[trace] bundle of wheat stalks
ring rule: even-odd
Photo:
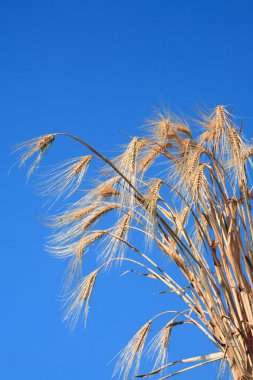
[[[126,379],[131,374],[140,378],[157,375],[164,379],[205,364],[219,360],[229,363],[234,379],[253,379],[253,228],[251,206],[253,195],[249,183],[249,167],[253,153],[253,146],[243,137],[241,129],[237,127],[231,114],[222,106],[217,106],[212,112],[203,114],[196,130],[202,132],[193,134],[187,122],[169,114],[158,114],[149,123],[147,137],[134,137],[119,156],[109,160],[81,139],[66,133],[55,133],[37,138],[20,145],[22,164],[33,155],[38,155],[28,174],[34,170],[45,152],[54,141],[62,136],[67,136],[79,142],[88,150],[88,154],[59,165],[47,172],[40,184],[43,194],[52,195],[56,201],[60,196],[69,197],[82,183],[88,167],[95,161],[96,177],[99,173],[101,179],[95,186],[87,185],[88,189],[79,200],[67,206],[65,211],[51,217],[50,224],[55,230],[48,245],[49,251],[61,258],[70,258],[69,282],[75,284],[68,299],[68,307],[66,315],[74,324],[83,308],[86,319],[91,296],[98,274],[115,263],[131,263],[134,272],[159,281],[184,302],[186,309],[178,311],[164,311],[149,320],[135,335],[120,355],[116,371]],[[215,353],[171,362],[167,362],[167,348],[173,328],[190,323],[198,328],[218,347]],[[167,318],[165,324],[151,342],[150,348],[156,354],[153,371],[142,374],[138,373],[139,362],[151,331],[150,327],[157,318]],[[82,264],[88,247],[94,244],[100,246],[99,266],[88,275],[82,276]],[[165,259],[161,265],[160,255],[166,257],[176,264],[184,276],[186,284],[180,284],[172,278],[168,271],[171,267]],[[147,242],[143,249],[135,235],[144,233]],[[171,366],[185,362],[184,368],[170,373]],[[102,169],[96,162],[101,161]],[[140,267],[138,273],[134,267]]]

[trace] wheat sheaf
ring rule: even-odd
[[[148,124],[146,136],[133,137],[121,153],[117,157],[108,158],[80,138],[67,133],[53,133],[33,139],[18,146],[21,165],[35,157],[28,171],[28,177],[37,168],[46,151],[62,137],[67,137],[80,143],[84,149],[84,155],[65,162],[48,171],[38,184],[43,195],[49,196],[54,203],[60,198],[67,199],[79,188],[86,185],[86,190],[77,201],[67,205],[60,214],[49,217],[48,223],[54,230],[48,242],[48,250],[58,257],[70,260],[69,271],[70,296],[67,300],[66,318],[75,323],[83,310],[86,320],[93,289],[102,271],[116,264],[127,265],[131,272],[159,281],[166,288],[163,293],[176,294],[186,306],[181,310],[165,310],[149,319],[132,338],[120,355],[115,374],[124,379],[131,377],[144,378],[155,376],[162,380],[215,361],[228,364],[235,380],[253,379],[253,233],[252,204],[253,194],[250,180],[252,167],[253,145],[243,135],[242,128],[236,125],[235,118],[224,106],[219,105],[214,109],[201,115],[194,130],[188,123],[169,113],[158,113]],[[182,328],[187,324],[199,329],[216,346],[216,352],[196,357],[182,358],[173,362],[169,361],[167,351],[175,329]],[[92,249],[97,256],[99,264],[90,274],[83,265],[88,249]],[[154,364],[150,371],[145,373],[139,372],[141,358],[146,347]],[[178,283],[174,278],[168,260],[183,274],[184,282]],[[161,320],[161,329],[154,333],[154,321]],[[87,186],[86,173],[92,178],[100,178],[98,182],[91,181]],[[145,239],[135,238],[142,233]]]

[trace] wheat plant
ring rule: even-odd
[[[246,140],[230,112],[223,106],[217,106],[213,111],[202,113],[198,121],[193,121],[197,127],[192,131],[188,122],[168,113],[159,113],[147,123],[146,137],[133,137],[120,155],[109,159],[78,137],[65,133],[54,133],[36,138],[18,146],[21,165],[35,155],[35,160],[28,171],[28,177],[36,169],[45,152],[63,136],[79,142],[84,147],[84,155],[63,163],[44,173],[44,177],[39,177],[39,190],[54,203],[62,196],[67,207],[59,214],[49,217],[49,224],[54,230],[48,244],[48,250],[58,257],[69,260],[67,311],[64,317],[75,324],[82,311],[86,320],[92,293],[97,278],[102,272],[118,263],[131,265],[131,271],[162,283],[166,293],[176,294],[186,306],[181,310],[164,310],[147,321],[134,336],[120,355],[114,374],[125,379],[130,377],[167,379],[175,375],[215,361],[229,364],[233,378],[237,380],[253,379],[253,224],[251,206],[253,195],[250,184],[251,158],[253,154],[253,145]],[[188,323],[200,329],[216,348],[215,353],[169,362],[167,354],[167,349],[173,330]],[[148,348],[154,358],[153,369],[147,373],[139,373],[139,362],[152,332],[151,325],[160,318],[167,321],[149,343]],[[86,251],[92,246],[97,253],[97,268],[87,274],[83,267]],[[182,272],[184,280],[181,284],[173,278],[171,271],[171,261]],[[70,203],[66,200],[83,184],[87,187],[79,199]],[[100,180],[87,183],[84,176],[88,170],[90,177]],[[145,238],[145,245],[136,236],[142,234]]]

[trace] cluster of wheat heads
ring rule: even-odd
[[[74,323],[83,309],[86,318],[92,293],[97,277],[102,269],[110,267],[115,263],[131,263],[134,272],[159,281],[167,288],[167,293],[173,292],[185,303],[185,309],[177,311],[163,311],[149,320],[134,336],[120,355],[116,371],[123,379],[133,375],[140,379],[157,375],[161,380],[218,360],[229,363],[234,379],[253,379],[253,228],[251,206],[253,195],[249,182],[249,176],[253,146],[243,137],[241,128],[237,127],[235,120],[225,107],[218,106],[211,112],[202,114],[193,134],[187,122],[169,114],[158,114],[151,120],[145,137],[134,137],[117,157],[109,159],[78,137],[65,133],[53,133],[26,142],[18,147],[21,152],[21,164],[35,155],[35,159],[30,168],[28,175],[37,167],[45,151],[59,138],[66,136],[81,143],[88,154],[57,166],[46,173],[41,183],[41,190],[44,194],[53,196],[55,200],[61,196],[68,198],[83,182],[85,174],[96,159],[94,178],[98,172],[101,179],[95,186],[89,185],[79,200],[68,205],[64,211],[51,217],[50,225],[55,229],[47,248],[58,257],[70,259],[69,282],[75,284],[70,292],[66,317]],[[200,329],[217,347],[217,352],[171,362],[167,358],[167,348],[173,329],[184,324],[191,324]],[[138,373],[140,359],[150,337],[152,323],[159,318],[167,319],[161,330],[151,339],[150,348],[154,354],[154,365],[151,373]],[[99,253],[99,265],[91,273],[83,275],[83,263],[87,249],[92,245],[98,245],[94,251]],[[171,277],[168,259],[178,267],[185,279],[183,285]],[[145,248],[133,236],[142,232],[146,239]],[[184,368],[171,370],[179,362]],[[159,255],[168,258],[162,262],[157,259]]]

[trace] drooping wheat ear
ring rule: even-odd
[[[70,295],[66,302],[67,310],[65,314],[64,319],[70,321],[71,326],[75,326],[76,323],[79,317],[84,304],[85,304],[84,317],[84,321],[86,325],[89,308],[89,304],[91,296],[95,283],[98,274],[98,270],[95,270],[85,277],[82,280],[76,288]]]
[[[105,239],[104,243],[104,247],[101,251],[99,256],[102,262],[109,261],[115,257],[123,259],[127,246],[124,242],[128,240],[129,230],[131,225],[132,215],[131,211],[122,216],[113,227],[112,226],[108,232],[108,238]],[[105,266],[105,269],[109,269],[111,266]],[[117,262],[120,264],[120,261]]]
[[[167,149],[172,146],[171,143],[167,142],[168,143],[157,144],[153,144],[151,143],[147,144],[145,149],[143,149],[142,156],[140,156],[140,158],[137,169],[139,174],[140,173],[142,177],[145,173],[158,157],[163,154],[167,157],[171,159],[173,162],[174,158],[173,156],[169,151],[168,153]]]
[[[167,360],[167,356],[168,346],[172,330],[172,326],[170,322],[169,322],[159,331],[157,335],[156,334],[150,343],[149,352],[152,356],[157,356],[154,365],[154,369],[156,369],[164,365]]]
[[[84,235],[81,239],[76,248],[76,251],[79,258],[82,259],[84,249],[86,249],[89,245],[98,240],[108,232],[107,230],[97,230],[99,231],[95,231],[88,235]]]
[[[120,204],[116,203],[109,203],[104,205],[103,205],[99,208],[98,208],[96,212],[94,212],[85,220],[83,225],[82,226],[83,231],[85,231],[89,228],[104,215],[108,213],[108,212],[116,209],[120,207]]]
[[[138,371],[141,356],[151,325],[151,321],[148,321],[133,337],[125,348],[121,353],[115,369],[114,375],[118,374],[123,376],[124,379],[127,379],[130,372],[131,368],[133,368],[133,372],[135,375]]]
[[[110,178],[105,181],[101,180],[97,181],[97,186],[93,187],[83,196],[71,206],[71,210],[75,211],[84,208],[96,205],[95,207],[102,206],[104,202],[109,201],[113,201],[120,196],[120,192],[117,186],[120,178],[118,175],[114,177]]]
[[[59,254],[62,247],[64,254],[64,248],[70,244],[68,243],[75,243],[76,239],[83,235],[93,227],[100,219],[102,217],[106,214],[120,207],[120,205],[116,203],[109,203],[109,202],[95,207],[94,211],[86,215],[86,217],[79,220],[70,225],[64,226],[58,230],[50,237],[49,241],[49,245],[53,251],[56,246]]]
[[[86,202],[88,199],[92,200],[96,198],[105,198],[113,196],[119,195],[119,192],[115,187],[119,181],[120,180],[120,176],[115,176],[111,178],[110,178],[105,181],[100,181],[96,187],[91,190],[85,199]]]
[[[57,200],[59,198],[63,195],[67,198],[71,196],[77,189],[80,185],[85,175],[93,156],[88,155],[86,156],[78,157],[65,162],[44,173],[38,187],[40,193],[45,196],[51,196]]]
[[[43,155],[52,143],[54,140],[56,136],[56,134],[47,134],[49,135],[44,135],[24,142],[20,144],[15,147],[15,151],[19,151],[24,152],[21,155],[19,159],[20,165],[24,165],[27,160],[35,154],[38,153],[38,154],[35,160],[32,164],[27,172],[27,176],[29,179],[29,177],[32,173],[38,166],[41,160]]]
[[[54,254],[56,257],[61,258],[73,257],[80,261],[82,260],[83,255],[86,248],[94,242],[104,236],[107,232],[107,230],[98,230],[91,233],[87,234],[86,234],[76,241],[67,245],[66,244],[57,246],[56,245],[52,246],[48,246],[47,249],[50,253]]]
[[[48,218],[47,225],[48,225],[53,228],[58,228],[63,227],[80,220],[97,209],[98,205],[97,204],[85,206],[82,209],[78,203],[77,207],[72,208],[68,211],[57,215],[53,215]]]
[[[99,231],[99,230],[83,236],[79,241],[73,244],[73,246],[71,254],[72,259],[69,265],[68,270],[68,275],[66,283],[66,289],[68,289],[73,281],[74,277],[75,278],[79,279],[82,273],[82,271],[83,257],[89,246],[93,244],[95,242],[99,240],[107,234],[108,232],[107,230],[103,230]]]

